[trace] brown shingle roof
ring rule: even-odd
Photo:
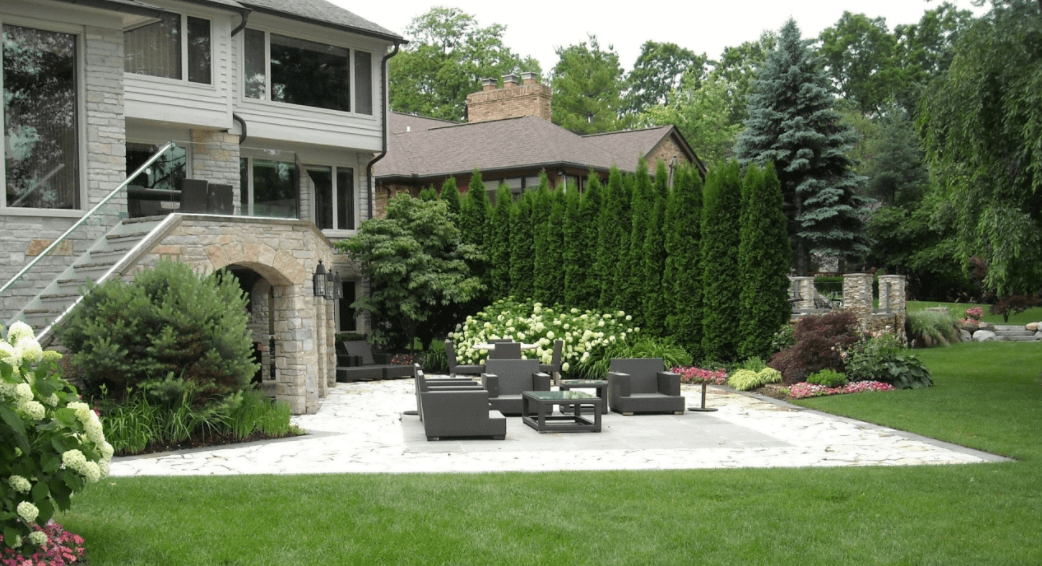
[[[241,4],[257,11],[325,26],[397,42],[405,43],[404,38],[398,34],[360,17],[347,10],[323,0],[238,0]]]
[[[475,123],[436,126],[405,132],[405,122],[419,118],[393,112],[390,116],[391,133],[387,156],[374,166],[375,177],[434,177],[469,173],[475,168],[486,171],[527,168],[535,169],[550,165],[569,165],[605,171],[614,165],[625,171],[635,171],[639,157],[644,156],[674,130],[671,126],[641,130],[586,136],[580,136],[535,116],[530,116]]]
[[[390,133],[405,133],[411,131],[422,131],[437,127],[441,127],[453,125],[459,125],[459,123],[450,121],[421,116],[417,115],[392,112],[389,119]]]

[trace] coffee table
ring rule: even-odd
[[[601,432],[601,417],[604,400],[588,393],[576,391],[531,391],[522,393],[522,421],[539,432]],[[594,418],[593,422],[582,416],[582,406],[591,407]],[[555,405],[561,406],[562,416],[551,416]],[[573,415],[564,414],[567,407],[571,407],[575,410]]]
[[[607,410],[607,394],[608,380],[602,380],[573,379],[575,380],[561,380],[558,385],[561,391],[569,391],[578,388],[590,388],[595,389],[596,396],[604,401],[601,407],[601,414],[605,414]]]

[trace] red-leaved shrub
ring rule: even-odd
[[[819,315],[810,315],[798,320],[795,332],[795,345],[774,355],[768,365],[781,372],[784,382],[789,385],[805,381],[810,374],[826,369],[844,371],[844,352],[858,341],[857,319],[853,313],[837,311]]]

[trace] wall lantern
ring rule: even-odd
[[[326,283],[324,291],[324,298],[327,300],[335,300],[335,279],[333,271],[327,271],[325,275]]]
[[[334,275],[334,300],[339,300],[343,299],[343,285],[342,280],[337,269]]]
[[[326,295],[327,273],[321,259],[319,262],[313,277],[313,293],[315,297],[325,297]]]

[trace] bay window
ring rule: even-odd
[[[80,209],[79,177],[80,173],[79,147],[77,64],[77,39],[75,35],[4,24],[2,28],[4,157],[3,179],[5,184],[4,205],[10,207],[53,209]]]

